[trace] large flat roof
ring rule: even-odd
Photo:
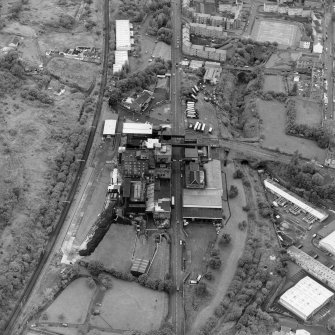
[[[267,179],[263,181],[266,188],[267,188],[278,195],[284,198],[290,202],[296,205],[302,209],[315,217],[321,221],[325,220],[328,216],[329,215],[325,212],[315,208],[310,204],[309,204],[304,201],[300,200],[298,196],[294,196],[289,192],[285,190],[276,183],[271,180]]]
[[[116,50],[131,50],[130,26],[130,24],[129,20],[117,20],[115,21],[116,25]]]
[[[324,238],[320,240],[319,244],[323,247],[329,251],[333,254],[335,254],[335,231],[334,231],[328,235]]]
[[[109,120],[105,120],[104,124],[103,135],[115,135],[117,120],[111,119]]]
[[[279,303],[298,316],[304,320],[306,320],[316,311],[329,301],[334,294],[329,290],[311,278],[307,276],[302,279],[294,286],[285,292],[280,298]]]
[[[125,134],[152,134],[152,124],[148,123],[123,123],[123,128],[122,133]]]
[[[212,189],[183,189],[183,208],[189,207],[200,208],[222,208],[222,190]]]
[[[204,164],[204,167],[206,179],[206,189],[215,189],[222,190],[222,182],[221,167],[221,163],[218,159],[214,159]]]

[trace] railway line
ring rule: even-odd
[[[82,176],[92,147],[98,124],[100,119],[103,101],[104,93],[107,81],[108,60],[109,50],[110,29],[109,16],[109,0],[104,0],[104,24],[105,30],[103,48],[103,68],[100,89],[95,113],[87,142],[75,180],[65,202],[64,208],[45,248],[45,250],[41,255],[37,267],[35,271],[29,280],[25,289],[11,315],[7,323],[4,331],[1,335],[9,335],[13,334],[14,330],[22,330],[23,325],[19,325],[18,320],[24,307],[31,295],[37,281],[42,272],[44,267],[54,250],[55,245],[71,206],[78,188],[79,183]]]

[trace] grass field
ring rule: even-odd
[[[187,262],[186,267],[187,271],[193,272],[195,275],[203,273],[206,271],[206,257],[210,257],[206,254],[212,242],[214,243],[216,238],[216,231],[212,224],[208,223],[190,223],[185,229],[188,235],[186,242],[186,256]]]
[[[317,102],[304,99],[295,99],[296,103],[297,110],[296,121],[297,124],[306,124],[311,126],[315,126],[320,125],[322,118],[322,114],[320,106]]]
[[[267,101],[257,100],[257,105],[260,116],[263,121],[261,133],[265,137],[263,141],[262,146],[267,148],[274,149],[278,148],[280,151],[292,154],[297,150],[302,154],[302,156],[310,159],[315,158],[321,162],[325,160],[325,151],[319,148],[314,141],[309,140],[286,135],[285,130],[286,111],[284,105],[275,101]]]
[[[168,294],[148,289],[143,287],[138,284],[131,282],[127,282],[115,279],[113,282],[113,288],[105,293],[101,309],[101,316],[92,316],[90,321],[91,325],[103,327],[107,327],[106,320],[112,329],[129,330],[134,329],[142,331],[147,331],[159,328],[166,315],[168,308]]]
[[[256,20],[255,24],[253,28],[252,35],[254,39],[260,42],[265,42],[267,41],[272,42],[276,42],[281,45],[288,46],[293,46],[296,42],[298,34],[300,34],[298,27],[296,25],[284,22],[273,21],[267,20]]]
[[[169,273],[170,254],[170,250],[169,245],[166,239],[162,239],[161,243],[159,244],[157,252],[151,266],[149,274],[152,278],[164,279],[166,274]]]
[[[88,310],[90,303],[94,293],[94,289],[90,289],[87,284],[87,278],[80,278],[71,283],[56,299],[46,310],[45,313],[48,317],[47,322],[60,322],[77,323],[79,324],[84,323]]]
[[[280,76],[274,75],[265,75],[264,78],[264,82],[263,91],[265,92],[272,91],[276,93],[284,93],[286,92],[285,87],[283,80],[284,79]]]
[[[99,73],[99,66],[92,63],[82,62],[83,61],[61,58],[54,58],[48,63],[47,68],[50,72],[52,74],[58,77],[61,77],[64,83],[75,85],[84,90],[87,90],[91,85],[95,78]]]
[[[105,236],[96,249],[93,254],[86,258],[88,260],[97,260],[101,262],[108,268],[113,268],[120,271],[128,271],[131,266],[131,260],[136,234],[133,226],[113,224]]]

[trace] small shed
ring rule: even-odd
[[[110,120],[105,120],[104,125],[103,132],[103,136],[105,137],[109,136],[113,136],[115,135],[117,120],[112,119]]]
[[[135,276],[139,276],[146,273],[147,270],[149,266],[149,260],[141,259],[135,259],[132,265],[131,269],[131,273]]]

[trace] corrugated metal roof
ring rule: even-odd
[[[131,50],[130,28],[130,25],[129,20],[117,20],[115,21],[116,25],[116,50]]]

